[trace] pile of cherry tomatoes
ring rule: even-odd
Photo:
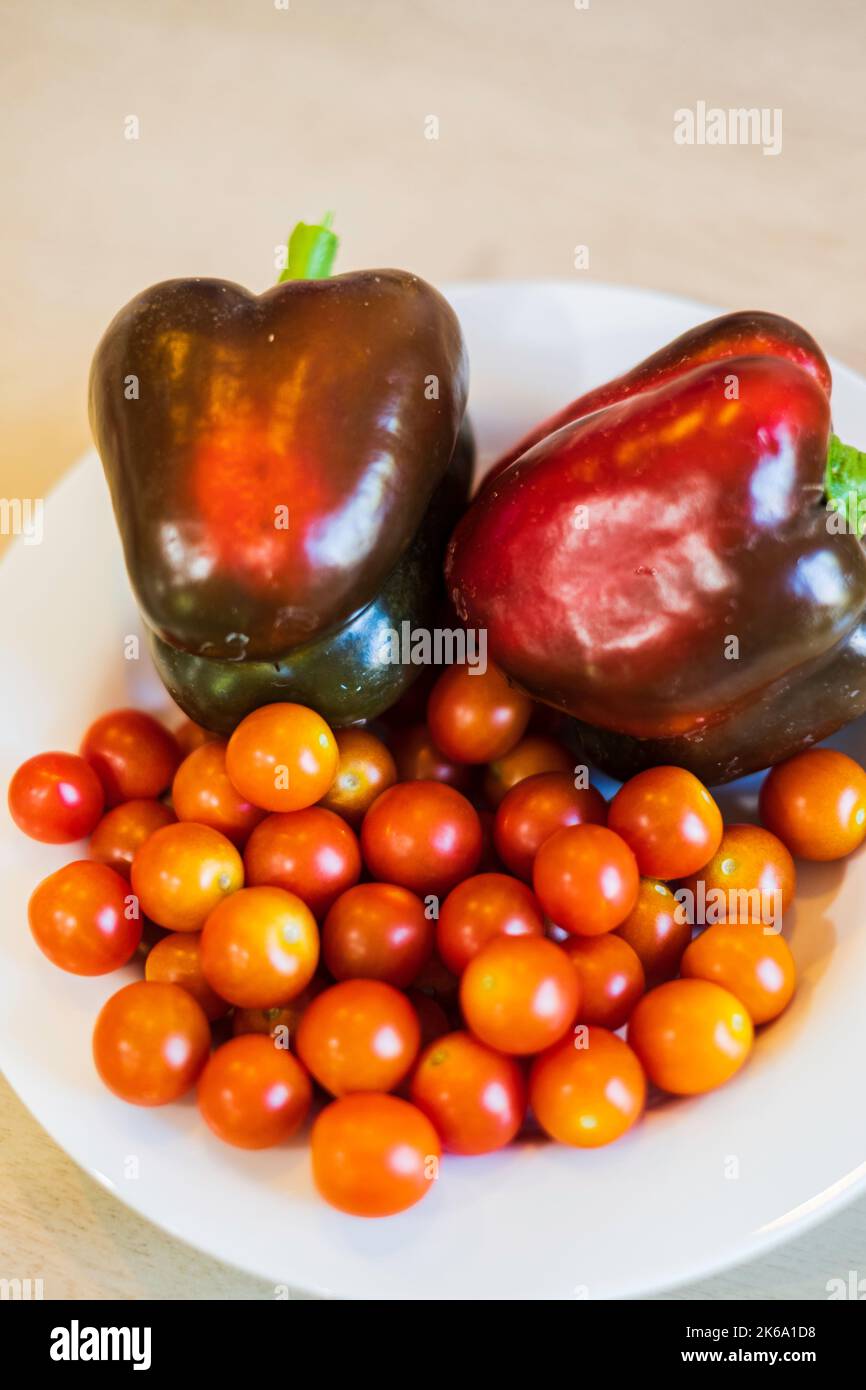
[[[88,854],[47,877],[30,897],[29,920],[35,942],[54,965],[78,975],[102,975],[139,958],[145,978],[124,985],[102,1006],[92,1035],[95,1066],[108,1089],[131,1104],[170,1103],[195,1086],[202,1118],[221,1140],[250,1150],[272,1146],[294,1135],[314,1107],[311,1144],[314,1179],[324,1198],[346,1213],[379,1217],[418,1202],[438,1176],[441,1153],[482,1154],[504,1147],[532,1121],[556,1141],[579,1147],[603,1146],[624,1134],[643,1114],[648,1084],[674,1095],[696,1095],[729,1080],[748,1058],[755,1030],[784,1010],[795,990],[795,965],[784,936],[757,911],[724,909],[758,889],[786,910],[795,894],[794,856],[826,860],[848,854],[866,838],[866,773],[841,752],[813,749],[770,771],[760,796],[761,825],[727,826],[707,788],[683,768],[659,767],[635,776],[607,803],[552,730],[550,716],[509,685],[500,672],[452,667],[415,685],[382,726],[332,731],[313,710],[294,704],[267,705],[247,717],[226,742],[187,722],[173,734],[144,712],[117,709],[94,722],[77,755],[50,751],[27,760],[11,780],[8,805],[18,827],[39,841],[62,844],[89,837]],[[696,934],[678,889],[720,899],[712,924]]]

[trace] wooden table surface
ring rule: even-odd
[[[581,275],[676,292],[725,306],[771,308],[804,322],[829,352],[866,371],[866,298],[863,294],[864,152],[866,9],[859,0],[653,0],[412,0],[185,0],[0,1],[0,175],[4,189],[5,266],[0,282],[0,405],[4,427],[0,497],[40,497],[87,446],[86,377],[93,346],[115,309],[150,281],[190,274],[217,275],[263,289],[274,277],[274,249],[295,221],[337,209],[341,266],[404,265],[433,280]],[[43,1277],[46,1297],[269,1298],[272,1288],[175,1242],[119,1204],[59,1151],[4,1084],[0,1088],[0,1276]],[[769,1256],[671,1295],[700,1298],[825,1298],[827,1280],[866,1270],[866,1199]],[[673,140],[675,110],[711,107],[782,110],[782,149],[774,156],[753,145],[680,145]],[[589,269],[573,267],[578,245],[589,248]]]

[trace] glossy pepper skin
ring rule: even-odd
[[[770,764],[839,727],[866,708],[866,554],[856,534],[830,529],[824,488],[831,446],[829,375],[817,348],[805,364],[792,358],[793,325],[781,354],[731,356],[690,365],[679,349],[666,352],[681,365],[658,384],[657,374],[638,367],[653,386],[614,392],[617,398],[548,436],[484,487],[454,533],[445,565],[449,592],[464,623],[488,629],[488,653],[521,687],[580,721],[574,732],[585,757],[619,777],[661,762],[687,766],[706,781],[720,782]],[[695,342],[719,331],[718,322],[694,333]]]
[[[395,269],[282,282],[258,297],[231,283],[212,279],[169,280],[141,293],[115,317],[97,348],[90,378],[90,420],[109,484],[133,588],[147,627],[169,647],[208,659],[279,662],[294,648],[336,631],[376,597],[411,543],[452,458],[467,399],[466,357],[457,317],[439,293],[416,276]]]

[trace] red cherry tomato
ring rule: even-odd
[[[425,1196],[438,1176],[441,1145],[432,1124],[418,1108],[397,1097],[380,1093],[347,1095],[327,1106],[318,1116],[312,1129],[311,1148],[314,1181],[322,1197],[331,1205],[350,1215],[369,1217],[388,1216],[407,1209]]]
[[[401,992],[379,980],[347,980],[325,990],[312,1001],[300,1021],[297,1033],[297,1052],[305,1066],[324,1088],[337,1096],[358,1091],[389,1091],[398,1085],[408,1073],[420,1047],[420,1026],[411,1004]]]
[[[319,958],[319,939],[315,919],[299,897],[280,888],[261,886],[243,889],[224,899],[208,916],[201,936],[201,962],[205,978],[218,995],[237,1007],[263,1009],[281,1007],[301,993],[313,978]]]
[[[9,784],[8,801],[9,811],[16,825],[29,837],[44,843],[59,844],[73,842],[91,834],[102,815],[104,800],[102,785],[88,762],[78,756],[62,752],[47,752],[31,757],[17,769]]]
[[[512,787],[532,776],[551,772],[564,774],[573,779],[574,757],[564,745],[544,735],[528,734],[507,753],[502,757],[490,763],[484,778],[483,790],[487,801],[495,809]]]
[[[207,742],[218,738],[218,735],[206,729],[186,717],[173,731],[173,735],[184,758]]]
[[[235,846],[216,830],[198,824],[181,822],[168,825],[150,835],[136,853],[132,863],[131,880],[134,893],[138,896],[143,913],[159,925],[171,931],[197,931],[201,929],[208,914],[224,897],[240,888],[243,882],[243,863]]]
[[[646,1082],[642,1066],[633,1050],[613,1033],[601,1027],[589,1027],[581,1038],[567,1037],[536,1059],[531,1070],[529,1086],[530,1104],[540,1125],[555,1141],[581,1148],[594,1148],[613,1142],[633,1126],[640,1116],[645,1104]]]
[[[247,884],[280,887],[299,896],[318,919],[322,919],[339,895],[357,883],[361,870],[361,858],[357,837],[344,819],[333,812],[319,806],[293,812],[270,815],[252,832],[243,855]]]
[[[488,763],[505,755],[517,744],[526,729],[532,707],[530,699],[511,686],[502,672],[490,664],[484,672],[478,667],[450,666],[439,677],[428,699],[427,722],[434,743],[453,761],[468,763]]]
[[[434,997],[414,988],[407,991],[406,997],[412,1005],[418,1017],[421,1034],[420,1049],[425,1049],[431,1042],[450,1031],[451,1025],[448,1017],[440,1003]]]
[[[466,794],[470,793],[475,785],[476,769],[465,763],[458,763],[445,756],[433,741],[426,724],[422,723],[399,730],[392,737],[392,748],[399,781],[431,780],[445,783]]]
[[[669,887],[658,880],[645,878],[641,880],[637,904],[615,933],[630,945],[639,957],[645,973],[647,986],[652,988],[678,974],[681,957],[691,939],[691,928],[686,915]]]
[[[434,781],[416,781],[396,785],[382,794],[369,810],[362,825],[361,844],[364,858],[373,878],[403,886],[421,895],[444,895],[461,880],[474,872],[481,855],[482,837],[478,814],[466,798],[452,788]]]
[[[460,981],[460,1005],[468,1027],[483,1042],[499,1051],[521,1055],[538,1052],[554,1043],[572,1027],[580,1002],[579,981],[575,970],[565,953],[553,942],[541,937],[495,937],[469,961]]]
[[[581,998],[578,1021],[616,1031],[626,1023],[634,1006],[645,990],[644,970],[636,953],[625,941],[613,933],[590,937],[572,937],[562,943],[562,948],[572,961],[580,980]]]
[[[92,767],[103,785],[106,805],[111,807],[130,800],[158,798],[170,785],[181,758],[180,750],[173,736],[152,716],[134,709],[118,709],[96,720],[84,735],[80,754]]]
[[[762,786],[759,805],[761,820],[797,857],[817,861],[830,861],[846,856],[858,847],[866,837],[866,771],[845,754],[831,749],[808,749],[771,769]]]
[[[557,830],[570,826],[589,823],[605,825],[607,817],[607,808],[603,797],[595,787],[576,788],[572,776],[556,772],[537,774],[523,779],[505,794],[497,810],[494,827],[495,848],[504,865],[513,873],[531,882],[534,859],[541,845]]]
[[[176,984],[185,989],[200,1005],[209,1021],[215,1021],[228,1015],[230,1005],[213,990],[204,976],[201,960],[201,933],[169,933],[155,943],[148,953],[145,963],[145,977],[147,981]]]
[[[526,1088],[521,1068],[513,1059],[482,1044],[466,1032],[452,1032],[434,1041],[420,1057],[412,1077],[409,1097],[428,1117],[439,1135],[446,1150],[462,1154],[483,1154],[502,1148],[514,1138],[522,1124],[526,1107]]]
[[[64,866],[42,881],[31,896],[28,908],[30,928],[37,945],[53,964],[73,974],[95,977],[115,970],[131,959],[139,945],[142,929],[141,918],[126,881],[110,867],[81,859]]]
[[[442,905],[436,929],[437,950],[447,968],[456,976],[461,975],[469,961],[489,941],[498,936],[542,936],[544,932],[543,916],[537,899],[523,882],[502,873],[484,873],[466,879],[452,890]]]
[[[327,986],[323,977],[317,974],[303,990],[285,1005],[264,1009],[234,1008],[232,1015],[232,1031],[235,1036],[250,1033],[262,1034],[269,1037],[284,1047],[293,1047],[297,1027],[304,1012],[313,998]]]
[[[796,985],[796,967],[788,944],[780,934],[765,931],[763,925],[747,923],[713,925],[690,944],[682,959],[681,972],[684,977],[711,981],[729,991],[744,1004],[754,1024],[759,1025],[774,1019],[785,1009],[793,996]]]
[[[229,779],[226,769],[226,741],[212,738],[187,755],[176,772],[172,787],[172,804],[178,820],[194,822],[211,827],[224,835],[236,845],[242,847],[256,827],[266,814],[239,794]]]
[[[109,1090],[126,1102],[148,1106],[161,1105],[176,1100],[192,1088],[205,1064],[211,1045],[210,1029],[203,1010],[187,991],[176,985],[139,981],[123,987],[105,1003],[96,1020],[93,1037],[93,1056],[98,1073]]]
[[[334,781],[320,804],[341,816],[355,829],[359,828],[365,814],[378,795],[396,782],[397,772],[392,754],[380,739],[364,729],[351,728],[336,731],[334,735],[339,753],[339,763]]]
[[[132,862],[138,850],[155,831],[176,821],[174,810],[158,800],[137,799],[122,804],[108,811],[102,818],[93,833],[88,848],[89,857],[94,861],[106,864],[128,878],[130,874]]]
[[[753,1026],[747,1010],[739,999],[718,984],[699,979],[679,979],[662,985],[646,994],[636,1005],[628,1024],[628,1041],[638,1056],[650,1080],[661,1089],[677,1095],[692,1095],[711,1090],[731,1078],[745,1062],[753,1043]]]
[[[422,900],[408,890],[396,885],[380,883],[358,884],[342,894],[330,908],[323,927],[322,946],[325,965],[335,979],[363,978],[380,980],[403,989],[413,982],[429,959],[433,949],[434,923],[427,917]]]
[[[244,1149],[263,1149],[284,1142],[300,1128],[309,1110],[312,1098],[312,1086],[306,1073],[295,1057],[263,1035],[247,1034],[231,1039],[212,1054],[199,1079],[197,1097],[201,1114],[212,1131],[225,1142]]]
[[[230,738],[226,754],[226,768],[231,781],[243,798],[257,806],[273,812],[288,812],[308,807],[327,794],[334,781],[339,765],[338,747],[331,729],[317,713],[307,707],[292,703],[278,703],[257,708],[240,723]]]
[[[636,904],[639,891],[639,874],[635,858],[628,846],[617,834],[603,826],[587,824],[561,829],[545,841],[536,855],[533,871],[533,884],[540,903],[551,920],[568,932],[578,935],[593,936],[612,930],[625,920]]]
[[[641,875],[666,880],[685,877],[697,871],[713,857],[721,841],[724,826],[719,809],[706,787],[691,773],[680,767],[659,766],[646,770],[626,782],[611,802],[608,813],[608,827],[621,836],[635,853]]]

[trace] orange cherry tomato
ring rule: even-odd
[[[374,878],[400,885],[422,895],[444,895],[461,880],[474,872],[481,855],[482,837],[478,814],[466,798],[449,786],[433,781],[416,781],[398,784],[384,792],[369,809],[362,826],[361,843],[364,860]]]
[[[796,872],[793,859],[783,843],[769,831],[753,825],[735,824],[725,828],[720,846],[711,860],[695,874],[682,880],[677,889],[677,897],[693,925],[703,926],[726,921],[781,925],[782,915],[793,902],[796,883]]]
[[[521,1055],[538,1052],[553,1044],[571,1028],[579,1009],[580,995],[577,973],[565,953],[554,942],[542,937],[495,937],[469,961],[460,981],[460,1005],[468,1027],[483,1042],[499,1051]]]
[[[709,1091],[729,1080],[743,1065],[752,1047],[753,1027],[748,1011],[738,998],[718,984],[698,979],[679,979],[664,984],[644,995],[633,1010],[628,1026],[627,1040],[638,1056],[650,1080],[661,1089],[676,1095],[692,1095]]]
[[[382,981],[353,979],[341,982],[322,992],[311,1002],[300,1021],[296,1036],[298,1056],[322,1087],[337,1096],[352,1092],[389,1091],[398,1085],[408,1073],[420,1047],[420,1024],[410,1002],[396,989]]]
[[[573,778],[575,757],[564,745],[544,735],[528,734],[502,757],[490,763],[484,777],[483,792],[490,805],[495,809],[509,790],[520,782],[531,776],[550,772],[566,774]]]
[[[814,861],[829,861],[844,857],[857,849],[866,837],[866,773],[860,765],[843,753],[825,748],[808,749],[771,769],[761,788],[759,803],[760,817],[764,825],[784,843],[793,856]]]
[[[89,857],[94,861],[106,864],[128,878],[130,874],[133,859],[138,850],[155,831],[176,821],[175,812],[162,802],[150,799],[136,799],[112,808],[102,818],[93,833],[88,848]]]
[[[270,1037],[284,1047],[294,1047],[294,1039],[301,1016],[313,998],[327,986],[323,978],[316,975],[304,989],[285,1005],[264,1009],[234,1008],[232,1015],[232,1031],[235,1036],[251,1033],[261,1034]]]
[[[36,943],[51,962],[69,973],[86,976],[98,976],[119,968],[134,956],[141,937],[142,923],[136,904],[131,899],[127,882],[110,867],[80,859],[64,866],[43,880],[30,897],[28,908],[30,929]]]
[[[230,781],[226,769],[227,742],[214,738],[204,743],[189,754],[179,766],[172,785],[172,804],[178,820],[194,822],[214,828],[241,848],[266,813],[241,796]]]
[[[796,987],[796,967],[788,944],[779,933],[767,932],[761,924],[742,923],[713,925],[690,944],[683,957],[680,971],[684,977],[711,981],[729,991],[744,1004],[754,1024],[763,1024],[777,1017],[788,1006]]]
[[[644,970],[637,954],[624,940],[612,933],[591,937],[572,937],[560,944],[576,969],[580,983],[581,1002],[578,1015],[579,1021],[615,1031],[626,1023],[634,1006],[645,990]]]
[[[180,750],[182,757],[186,758],[191,753],[204,744],[219,737],[218,735],[204,728],[186,717],[172,732]]]
[[[93,831],[103,812],[104,792],[100,781],[90,764],[80,757],[63,752],[46,752],[31,757],[17,769],[9,784],[8,803],[10,814],[18,828],[30,837],[43,843],[71,843],[87,836]]]
[[[392,739],[392,749],[396,765],[397,777],[400,782],[421,780],[443,782],[466,794],[470,793],[475,785],[476,769],[468,764],[457,762],[447,757],[433,741],[426,724],[422,723],[396,731]]]
[[[691,939],[692,931],[687,915],[669,887],[658,880],[643,877],[640,882],[637,902],[631,913],[615,931],[615,935],[627,942],[637,954],[643,967],[648,989],[670,979],[678,973],[682,956]]]
[[[93,768],[103,785],[106,806],[111,807],[125,801],[157,798],[169,787],[180,760],[180,750],[173,736],[151,715],[135,709],[118,709],[96,720],[86,732],[81,747],[81,755]]]
[[[635,854],[641,875],[666,880],[685,877],[697,871],[713,857],[722,841],[723,823],[719,809],[706,787],[691,773],[680,767],[661,766],[648,769],[627,781],[611,801],[608,813],[608,826],[627,842]]]
[[[604,826],[586,824],[567,827],[556,832],[543,843],[535,858],[533,869],[533,883],[536,894],[544,910],[554,923],[570,933],[591,936],[612,930],[623,922],[636,905],[639,891],[639,874],[634,855],[622,838]]]
[[[494,872],[476,875],[465,880],[452,890],[442,905],[436,929],[436,943],[439,954],[447,968],[456,976],[461,975],[467,964],[487,942],[498,936],[516,937],[529,935],[540,936],[544,935],[544,923],[540,905],[530,889],[521,881],[504,874]]]
[[[397,770],[391,753],[381,739],[364,729],[350,728],[336,731],[334,735],[339,753],[339,762],[335,779],[320,803],[323,807],[338,814],[354,828],[359,828],[365,814],[378,795],[397,781]]]
[[[314,917],[299,897],[280,888],[259,886],[242,889],[223,900],[209,915],[202,931],[201,960],[204,977],[220,997],[241,1008],[268,1009],[283,1006],[302,992],[313,978],[319,960],[319,937]]]
[[[322,936],[323,957],[328,970],[338,980],[361,978],[380,980],[403,989],[413,982],[431,956],[434,938],[434,923],[426,914],[424,904],[418,896],[397,885],[381,883],[364,883],[351,888],[336,899],[325,920]]]
[[[298,811],[269,815],[255,830],[248,841],[244,855],[246,880],[249,884],[281,887],[301,898],[319,920],[323,918],[339,895],[358,882],[361,871],[361,857],[357,837],[343,818],[318,805]]]
[[[212,828],[192,823],[168,824],[150,835],[136,852],[131,869],[132,887],[140,902],[143,913],[159,925],[171,931],[199,931],[211,910],[227,895],[236,892],[243,884],[243,863],[237,849],[227,838]]]
[[[370,1217],[389,1216],[409,1208],[424,1197],[438,1176],[441,1144],[428,1118],[416,1107],[395,1096],[373,1093],[348,1095],[328,1105],[315,1119],[311,1139],[312,1174],[318,1191],[329,1204],[350,1215]]]
[[[198,1081],[197,1098],[201,1114],[212,1131],[225,1142],[244,1149],[257,1150],[280,1144],[292,1136],[303,1124],[312,1102],[312,1087],[308,1076],[294,1056],[263,1035],[246,1034],[229,1040],[211,1055]]]
[[[430,1119],[447,1151],[470,1155],[492,1152],[507,1145],[519,1131],[526,1111],[526,1087],[521,1067],[511,1058],[486,1046],[466,1032],[457,1031],[438,1038],[422,1054],[413,1073],[410,1088],[410,1099]]]
[[[93,1037],[93,1060],[104,1084],[117,1096],[130,1103],[148,1106],[162,1105],[178,1099],[193,1087],[205,1064],[211,1047],[210,1029],[203,1010],[186,990],[175,984],[137,981],[122,988],[104,1004],[96,1020]]]
[[[427,702],[427,723],[434,742],[447,756],[457,762],[472,763],[489,763],[507,754],[520,740],[528,723],[532,707],[530,699],[512,686],[497,667],[489,664],[485,671],[467,666],[450,666],[439,676]]]
[[[613,1142],[633,1126],[643,1112],[646,1093],[646,1081],[640,1061],[629,1045],[603,1027],[588,1027],[582,1039],[567,1037],[534,1060],[528,1086],[530,1104],[541,1127],[556,1141],[580,1148],[594,1148]]]
[[[210,1022],[225,1017],[231,1006],[213,990],[205,978],[201,962],[201,933],[179,933],[171,933],[163,937],[152,946],[145,960],[145,977],[148,981],[176,984],[187,990],[200,1005]]]
[[[497,809],[494,827],[495,848],[504,865],[513,873],[531,882],[534,859],[541,845],[557,830],[570,826],[589,823],[604,825],[607,819],[607,805],[595,787],[577,788],[571,775],[556,772],[536,774],[522,780],[506,793]]]
[[[339,766],[338,747],[332,730],[315,711],[293,702],[262,706],[246,716],[231,735],[226,752],[226,768],[230,779],[242,797],[257,806],[273,812],[288,812],[308,807],[326,795],[332,785]]]

